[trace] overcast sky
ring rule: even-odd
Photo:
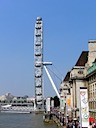
[[[13,95],[22,96],[27,95],[34,96],[34,39],[34,29],[35,23],[37,16],[41,16],[43,20],[43,26],[44,48],[43,46],[44,52],[44,61],[51,61],[61,75],[58,77],[61,79],[57,80],[56,77],[54,80],[58,89],[59,89],[61,80],[65,77],[66,73],[74,66],[82,51],[88,51],[88,40],[92,39],[96,39],[96,0],[40,0],[0,0],[0,96],[8,92],[12,93]],[[44,96],[52,96],[56,95],[46,75],[45,76]]]

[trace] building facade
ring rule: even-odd
[[[62,96],[63,94],[65,98],[66,97],[65,95],[66,93],[64,91],[64,87],[65,89],[67,84],[67,88],[71,95],[71,114],[72,118],[79,118],[80,116],[80,87],[87,87],[88,92],[88,96],[89,112],[89,116],[94,119],[96,119],[96,40],[90,40],[89,39],[88,44],[89,51],[82,51],[82,52],[75,65],[70,71],[70,72],[67,73],[60,87],[60,92]],[[67,105],[67,102],[66,103]]]
[[[89,58],[88,64],[89,66],[87,70],[86,77],[86,78],[88,85],[88,91],[89,105],[89,109],[90,117],[91,117],[96,120],[96,40],[92,40],[87,43],[89,43],[89,47],[90,49],[88,58]]]

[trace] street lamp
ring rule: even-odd
[[[73,119],[75,124],[75,128],[77,128],[77,127],[76,123],[78,119],[77,118],[76,112],[80,110],[78,108],[74,108],[72,112],[76,113],[75,114],[75,117]]]
[[[74,118],[75,126],[75,128],[77,128],[77,125],[76,124],[77,118]]]

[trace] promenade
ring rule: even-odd
[[[73,119],[68,117],[67,118],[63,115],[65,114],[60,113],[59,111],[55,109],[56,110],[49,112],[51,113],[45,113],[44,121],[48,123],[56,123],[59,128],[81,128],[81,124],[80,124],[79,120],[74,121]],[[96,122],[91,122],[93,123],[89,123],[89,128],[96,128]]]

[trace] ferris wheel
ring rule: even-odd
[[[56,87],[50,75],[50,73],[49,73],[47,68],[46,65],[52,65],[52,63],[50,62],[43,62],[43,30],[42,19],[41,17],[37,17],[35,25],[34,41],[34,77],[35,93],[35,101],[36,109],[39,110],[43,110],[44,108],[44,104],[43,89],[43,66],[49,79],[58,97],[60,98],[60,96]]]
[[[42,81],[43,71],[43,64],[39,62],[43,62],[43,34],[42,23],[42,19],[41,17],[37,17],[35,25],[34,41],[34,77],[35,91],[36,108],[38,109],[42,109],[43,107],[43,94],[42,83],[43,79]]]

